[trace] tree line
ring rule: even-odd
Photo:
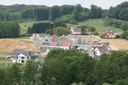
[[[123,31],[127,31],[128,29],[128,23],[123,21],[118,20],[106,17],[104,19],[104,25],[106,26],[110,26],[122,29]]]
[[[24,4],[20,5],[16,4],[15,5],[5,6],[1,5],[0,8],[0,20],[2,21],[6,21],[21,20],[19,21],[26,20],[54,20],[61,17],[65,15],[71,15],[74,20],[79,21],[85,20],[91,18],[101,18],[107,16],[111,18],[115,18],[124,20],[128,20],[128,6],[127,8],[128,2],[123,2],[125,3],[122,3],[114,7],[110,7],[109,9],[102,9],[102,8],[95,5],[91,5],[90,10],[89,8],[85,8],[80,5],[81,4],[73,5],[65,5],[59,6],[57,5],[50,7],[42,5],[22,5]]]
[[[39,33],[43,33],[47,30],[53,28],[53,24],[52,24],[49,22],[42,22],[40,23],[34,23],[32,27],[29,27],[27,32],[28,34]]]
[[[11,38],[18,37],[20,34],[20,28],[18,23],[14,22],[3,22],[1,23],[0,24],[0,38]]]
[[[128,74],[128,62],[127,64],[128,59],[128,55],[127,51],[114,51],[110,54],[105,54],[99,57],[93,58],[90,57],[81,50],[71,49],[73,50],[54,49],[48,53],[48,54],[43,63],[31,61],[28,61],[25,65],[19,64],[14,64],[7,67],[1,68],[0,69],[0,85],[102,85],[105,83],[113,85],[128,85],[128,78],[127,80]]]
[[[122,3],[114,7],[110,7],[108,14],[109,17],[123,20],[128,20],[128,2],[123,2],[125,3]]]
[[[124,31],[121,35],[121,38],[128,40],[128,31]]]
[[[76,20],[82,20],[86,19],[90,17],[91,18],[101,18],[102,13],[102,9],[101,8],[96,6],[97,5],[93,5],[92,4],[91,9],[85,8],[80,5],[81,4],[73,5],[64,5],[60,6],[56,5],[52,7],[45,6],[41,5],[21,5],[15,4],[17,5],[5,6],[1,5],[0,8],[0,20],[3,21],[10,21],[17,20],[21,21],[25,19],[26,20],[55,20],[55,19],[60,17],[64,15],[68,15],[69,14],[74,16],[72,17]]]
[[[128,23],[126,23],[119,21],[115,21],[109,18],[115,18],[120,19],[127,20],[127,6],[128,2],[125,2],[121,4],[114,7],[112,7],[108,10],[105,10],[95,5],[91,5],[90,9],[82,7],[80,4],[74,5],[64,5],[60,6],[54,5],[56,6],[51,7],[40,5],[17,5],[19,4],[9,6],[5,6],[1,5],[0,8],[0,21],[13,21],[34,20],[49,20],[57,23],[57,25],[65,27],[66,26],[65,23],[78,24],[79,21],[81,21],[89,19],[97,18],[108,17],[108,19],[105,19],[105,25],[108,25],[123,29],[124,31],[128,30]],[[15,37],[19,36],[19,29],[18,25],[15,25],[17,27],[12,27],[13,25],[9,23],[3,23],[8,24],[10,25],[4,26],[5,25],[1,24],[0,32],[0,36],[1,38],[5,37]],[[27,33],[30,34],[37,32],[36,33],[44,32],[52,34],[53,30],[52,31],[51,27],[52,29],[51,24],[41,25],[39,22],[38,26],[36,22],[32,27],[32,29],[29,28]],[[18,28],[16,34],[8,31],[12,29],[14,30],[14,28]],[[68,29],[61,29],[66,32],[63,34],[67,34],[68,33]],[[83,33],[81,34],[85,34],[86,29],[83,29]],[[57,35],[62,35],[62,33],[61,33]],[[122,12],[123,9],[123,14]],[[9,30],[7,30],[8,29],[9,27]],[[56,30],[55,31],[58,33]],[[4,27],[5,29],[3,29]],[[124,18],[121,18],[122,17]]]
[[[54,33],[58,35],[56,36],[59,36],[66,35],[70,33],[70,29],[68,28],[67,27],[65,23],[59,24],[61,23],[51,22],[41,22],[39,23],[34,23],[33,26],[28,28],[27,33],[28,34],[38,33],[42,33],[51,34],[52,35]]]

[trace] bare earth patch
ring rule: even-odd
[[[102,39],[98,37],[94,36],[84,35],[85,36],[80,36],[84,39],[90,41],[95,41],[99,40],[107,42],[109,42],[110,46],[112,50],[128,50],[128,41],[123,39]]]
[[[89,35],[81,35],[82,38],[88,41],[95,41],[99,39],[96,39],[96,38]]]
[[[10,52],[11,51],[16,48],[23,48],[29,51],[39,51],[39,47],[35,45],[30,41],[28,40],[30,39],[0,39],[0,51]]]
[[[101,39],[108,42],[111,43],[109,44],[116,48],[116,50],[128,50],[128,41],[123,39]]]

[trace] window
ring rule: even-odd
[[[24,59],[24,57],[20,57],[23,59]]]
[[[48,39],[45,39],[45,42],[48,42]]]
[[[21,63],[24,63],[24,60],[22,60]]]

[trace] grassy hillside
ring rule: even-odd
[[[21,29],[20,32],[20,34],[26,34],[27,32],[28,27],[30,27],[36,22],[29,21],[31,22],[24,22],[19,24]]]
[[[104,19],[89,19],[91,20],[87,20],[79,23],[79,25],[85,25],[94,26],[95,27],[97,32],[102,33],[108,30],[114,29],[115,30],[120,33],[123,31],[119,28],[117,28],[110,26],[105,26],[104,23]]]
[[[79,22],[79,25],[87,25],[94,26],[95,27],[97,32],[102,33],[108,30],[113,29],[120,33],[122,33],[122,30],[120,28],[116,28],[111,26],[105,26],[104,23],[104,19],[89,19],[91,20],[82,21],[84,22]],[[21,34],[26,34],[28,27],[30,27],[35,23],[44,22],[48,22],[46,21],[27,21],[19,24],[21,28]],[[77,25],[69,25],[70,27],[75,26]],[[119,21],[121,21],[120,19]]]
[[[27,30],[30,26],[31,28],[34,23],[46,22],[48,21],[24,21],[26,22],[19,23],[21,29],[20,32],[21,36],[22,34],[26,34],[27,32]]]

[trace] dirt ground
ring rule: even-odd
[[[94,41],[99,40],[94,37],[87,35],[81,35],[82,38],[88,41]]]
[[[105,42],[109,42],[110,46],[112,49],[113,50],[128,50],[128,41],[123,39],[101,39],[98,37],[91,36],[85,35],[86,36],[81,36],[83,39],[91,41],[95,41],[100,40]]]
[[[34,45],[29,39],[0,39],[0,51],[2,51],[9,52],[16,48],[23,48],[29,51],[39,51],[39,46]],[[113,50],[128,50],[128,41],[123,39],[102,39],[100,40],[107,42],[105,41],[109,42],[110,46]],[[90,36],[80,36],[86,40],[92,41],[99,40],[97,38]]]
[[[35,45],[31,42],[30,43],[29,39],[0,39],[0,51],[10,52],[11,51],[16,48],[21,48],[25,49],[29,51],[39,51],[39,47]]]
[[[110,47],[111,46],[113,47],[117,49],[114,50],[128,50],[128,41],[123,39],[101,39],[110,43]]]

